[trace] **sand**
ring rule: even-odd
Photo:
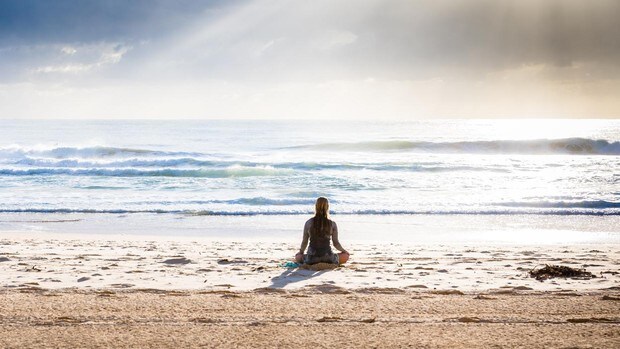
[[[197,240],[178,238],[173,240],[138,237],[109,240],[70,236],[61,237],[51,234],[33,238],[14,237],[0,238],[0,286],[4,289],[35,286],[47,289],[57,289],[75,287],[86,289],[108,288],[113,289],[149,288],[179,290],[225,289],[235,291],[246,291],[264,287],[291,289],[326,283],[350,289],[374,287],[389,288],[423,288],[431,290],[456,290],[468,292],[518,288],[537,291],[596,291],[620,286],[620,248],[617,244],[599,245],[551,245],[543,246],[491,245],[487,246],[376,244],[349,243],[347,248],[352,252],[350,263],[331,271],[319,271],[283,268],[282,264],[291,260],[298,246],[292,243],[240,240],[234,241]],[[528,276],[529,270],[547,264],[557,264],[586,269],[596,275],[596,279],[553,279],[542,283]]]
[[[213,291],[83,291],[75,290],[53,291],[28,290],[3,292],[0,298],[0,348],[52,347],[127,348],[203,347],[214,348],[238,348],[251,347],[266,348],[317,347],[321,348],[339,346],[373,348],[407,347],[426,348],[454,348],[491,347],[514,348],[617,348],[620,343],[620,298],[598,295],[522,294],[450,295],[394,290],[351,291],[333,286],[305,288],[293,291],[254,291],[233,293]]]
[[[164,348],[169,347],[332,347],[336,345],[352,347],[424,347],[467,348],[475,347],[620,348],[620,248],[615,244],[593,246],[576,244],[539,246],[497,245],[481,246],[373,244],[350,243],[351,263],[333,270],[316,271],[282,267],[296,249],[295,244],[278,242],[193,240],[180,238],[173,240],[144,238],[110,239],[47,235],[25,238],[8,234],[0,239],[0,348],[73,347],[97,348],[118,347]],[[585,268],[597,277],[589,279],[552,279],[541,282],[529,277],[528,270],[547,263]]]

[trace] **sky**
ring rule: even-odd
[[[620,0],[391,0],[323,0],[301,1],[255,0],[199,1],[133,0],[0,0],[0,119],[41,118],[98,119],[156,118],[184,119],[390,119],[471,118],[620,118]]]

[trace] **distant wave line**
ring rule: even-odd
[[[600,200],[588,200],[586,201],[575,201],[577,202],[565,201],[555,202],[551,201],[529,202],[515,202],[497,203],[491,204],[498,206],[522,208],[576,208],[599,209],[616,208],[620,208],[620,202],[615,202]]]
[[[195,200],[169,201],[153,201],[137,202],[137,204],[148,205],[154,205],[158,204],[163,205],[194,205],[217,204],[239,205],[258,206],[281,206],[304,205],[314,205],[316,198],[300,198],[282,199],[262,197],[242,197],[244,198],[230,199]],[[338,200],[332,198],[331,203],[338,203]]]
[[[60,159],[65,158],[107,158],[116,157],[139,156],[151,157],[158,156],[198,156],[202,153],[178,151],[164,151],[144,149],[120,147],[102,146],[76,147],[63,146],[59,147],[31,147],[9,146],[0,148],[0,155],[11,157],[24,156],[32,155]]]
[[[620,141],[610,141],[602,139],[576,138],[521,140],[458,141],[452,142],[413,141],[408,140],[366,141],[350,143],[341,142],[299,145],[281,148],[278,150],[300,150],[378,152],[390,151],[394,152],[401,151],[440,153],[505,154],[573,154],[596,155],[620,155]],[[106,146],[101,145],[81,147],[64,146],[52,147],[27,147],[15,145],[0,147],[0,159],[22,159],[26,162],[28,157],[62,160],[87,159],[125,159],[138,156],[138,161],[148,161],[158,158],[165,158],[158,161],[204,161],[199,158],[211,157],[214,155],[199,152],[175,151]],[[174,156],[176,159],[166,159]]]
[[[390,141],[368,141],[353,143],[327,143],[289,147],[285,149],[317,150],[322,151],[369,151],[373,152],[396,151],[403,151],[439,153],[506,154],[547,154],[620,155],[620,141],[612,142],[600,139],[574,138],[558,139],[512,140],[474,141],[446,142],[430,142],[398,140]]]
[[[28,164],[38,165],[42,167],[21,167],[25,162],[16,162],[12,164],[13,168],[0,168],[0,175],[11,176],[56,175],[103,176],[120,177],[124,176],[135,177],[141,176],[184,177],[219,177],[235,176],[240,172],[249,175],[284,174],[291,174],[295,171],[359,171],[364,170],[394,172],[486,172],[509,173],[512,169],[495,166],[474,166],[441,164],[433,165],[421,163],[401,164],[340,164],[303,162],[289,163],[218,162],[210,161],[205,162],[195,161],[161,161],[147,162],[141,161],[137,163],[127,162],[97,163],[63,160],[59,162],[42,161],[38,162],[28,162]],[[188,165],[200,165],[197,167],[188,167]],[[249,173],[253,168],[257,173]],[[122,165],[131,165],[131,167],[126,167]]]
[[[150,206],[155,205],[208,205],[212,204],[235,205],[258,206],[264,207],[269,206],[313,206],[315,202],[316,198],[271,198],[259,196],[255,197],[244,197],[232,199],[187,200],[175,201],[140,201],[130,203],[134,205]],[[485,206],[490,207],[495,206],[520,209],[525,208],[562,209],[596,209],[600,210],[609,209],[620,209],[620,202],[600,200],[585,200],[583,201],[563,201],[515,202],[507,202],[491,203]],[[379,212],[396,212],[400,213],[433,212],[438,210],[427,210],[423,211],[415,210],[388,210],[376,211]],[[336,199],[331,199],[332,204],[345,204]],[[472,210],[462,210],[469,212]],[[347,212],[355,212],[353,211],[344,211]]]
[[[23,209],[0,209],[0,213],[38,213],[51,214],[55,213],[64,214],[76,213],[85,214],[174,214],[196,216],[267,216],[310,215],[314,213],[310,210],[288,211],[222,211],[200,210],[169,210],[159,209],[137,210],[115,209],[81,209],[61,208],[53,209],[25,208]],[[435,215],[540,215],[577,216],[581,215],[588,216],[613,216],[620,215],[620,210],[611,210],[607,211],[595,210],[558,210],[536,211],[492,210],[444,210],[440,211],[428,210],[354,210],[350,211],[332,211],[333,215]]]
[[[99,168],[87,169],[45,168],[27,169],[0,169],[0,175],[9,176],[26,176],[49,175],[88,176],[129,177],[185,177],[208,178],[223,178],[242,177],[265,176],[277,176],[289,174],[287,170],[267,167],[244,167],[240,166],[220,169],[157,169],[151,170],[127,169],[103,169]]]

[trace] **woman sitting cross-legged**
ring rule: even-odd
[[[304,227],[302,244],[299,251],[295,257],[296,263],[315,264],[320,262],[338,264],[343,264],[349,259],[349,254],[341,245],[338,239],[338,229],[336,223],[328,218],[329,204],[327,199],[323,197],[319,197],[316,202],[315,207],[315,216],[307,221]],[[330,244],[330,239],[335,248],[342,253],[333,253]],[[307,246],[308,248],[307,254],[303,254]]]

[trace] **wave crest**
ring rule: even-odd
[[[574,154],[597,155],[620,155],[620,142],[612,142],[605,140],[600,140],[581,138],[566,138],[561,139],[515,140],[445,142],[390,141],[371,141],[352,143],[328,143],[291,147],[287,149],[293,149],[343,151],[368,152],[401,151],[441,153],[506,154]]]
[[[7,158],[19,158],[28,156],[32,156],[48,158],[61,159],[79,158],[84,159],[112,158],[117,157],[122,158],[139,156],[143,157],[166,156],[190,156],[198,154],[190,152],[173,152],[133,148],[102,146],[74,147],[67,146],[57,147],[31,147],[9,146],[0,148],[0,156]]]
[[[129,169],[108,169],[102,168],[80,169],[54,168],[16,169],[0,169],[0,175],[11,176],[57,175],[78,176],[95,176],[118,177],[184,177],[207,178],[225,178],[242,177],[265,176],[274,176],[287,175],[289,171],[267,167],[254,167],[232,166],[232,167],[221,169],[157,169],[151,170]]]
[[[0,209],[0,213],[60,213],[65,214],[72,213],[95,214],[138,214],[142,213],[161,214],[176,214],[196,216],[258,216],[265,215],[269,216],[298,215],[308,215],[314,213],[310,210],[195,210],[191,210],[181,209],[177,210],[163,209],[138,209],[134,210],[126,209],[94,209],[86,208],[82,209],[70,208],[7,208],[5,209]],[[333,215],[530,215],[573,216],[577,215],[590,216],[616,216],[620,215],[620,210],[616,209],[607,210],[583,209],[537,210],[500,210],[496,209],[462,210],[457,209],[453,210],[378,210],[369,209],[365,210],[333,211]]]

